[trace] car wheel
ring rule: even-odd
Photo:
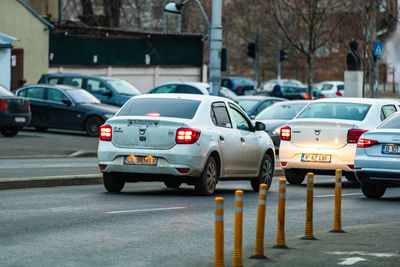
[[[369,198],[379,198],[383,196],[386,190],[386,187],[384,186],[374,184],[370,183],[366,183],[362,182],[361,184],[361,188],[364,195],[365,196]]]
[[[93,137],[98,136],[100,127],[104,122],[101,118],[97,117],[90,117],[86,120],[85,125],[85,129],[88,135]]]
[[[305,176],[304,172],[296,171],[298,172],[288,169],[284,169],[285,176],[288,183],[293,184],[301,184],[303,181]]]
[[[210,195],[214,193],[215,189],[218,179],[218,166],[213,156],[209,157],[206,163],[203,171],[201,175],[195,185],[195,189],[198,194],[205,195]]]
[[[118,173],[103,173],[103,181],[105,189],[109,192],[120,192],[123,188],[125,184],[125,182],[122,176],[122,174]]]
[[[19,128],[18,127],[14,127],[12,128],[4,129],[0,131],[3,136],[8,137],[12,137],[16,135],[17,135],[17,134],[19,130]]]
[[[48,128],[44,127],[35,127],[36,131],[43,132],[47,131]]]
[[[263,158],[259,172],[259,176],[255,178],[251,179],[251,185],[254,191],[258,192],[259,190],[259,185],[261,184],[265,184],[267,185],[267,189],[268,191],[270,187],[273,179],[274,164],[271,158],[268,154],[265,154]]]
[[[164,183],[166,187],[171,188],[179,188],[182,183],[177,179],[167,179],[169,180],[165,180]]]

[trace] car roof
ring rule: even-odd
[[[224,97],[208,95],[194,94],[184,94],[168,93],[164,93],[162,94],[144,94],[136,96],[135,97],[134,99],[147,98],[168,98],[175,99],[177,98],[182,99],[191,100],[208,101],[206,100],[215,101],[228,101],[234,103],[234,102],[229,99]]]
[[[322,81],[317,84],[344,84],[344,82],[342,81]]]
[[[58,72],[60,73],[45,74],[42,76],[49,77],[72,77],[89,78],[95,78],[109,80],[122,80],[120,79],[115,77],[103,76],[92,75],[88,74],[72,73],[62,73]]]
[[[83,89],[71,86],[66,85],[62,85],[56,84],[58,85],[41,84],[31,84],[33,85],[28,85],[20,88],[17,90],[21,89],[35,87],[52,88],[60,89],[65,90],[83,90]]]
[[[284,100],[286,101],[282,101],[275,103],[274,102],[274,106],[276,105],[280,105],[295,104],[303,104],[301,103],[307,104],[313,102],[312,100]]]
[[[239,96],[234,99],[239,100],[245,99],[254,100],[263,100],[267,99],[276,100],[285,100],[287,99],[275,97],[269,96],[256,95],[252,96],[253,95],[248,95],[246,96]]]
[[[327,98],[315,100],[312,102],[336,102],[351,103],[355,103],[370,104],[381,103],[396,102],[395,100],[389,99],[385,99],[367,98],[347,97],[342,97],[340,98]]]

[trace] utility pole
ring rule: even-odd
[[[278,43],[277,58],[278,67],[277,68],[277,79],[278,83],[280,83],[281,75],[280,70],[281,72],[281,63],[280,56],[281,46],[281,42],[279,39]]]
[[[254,69],[254,90],[257,90],[258,86],[258,69],[259,51],[259,35],[257,31],[256,35],[255,44],[255,52]]]
[[[222,0],[212,0],[212,17],[210,35],[210,67],[209,82],[210,94],[214,95],[218,95],[220,89],[221,77],[221,60],[222,38]]]
[[[369,81],[370,97],[372,98],[374,95],[374,83],[373,70],[374,72],[373,63],[373,51],[374,43],[376,39],[376,27],[377,5],[377,0],[371,0],[370,13],[368,17],[369,18],[368,25],[368,40],[367,44],[368,50],[368,61]]]

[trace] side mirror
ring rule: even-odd
[[[262,122],[257,121],[255,124],[255,127],[256,131],[265,131],[266,127],[264,123]]]
[[[105,89],[102,93],[102,95],[110,97],[113,95],[112,91],[108,89]]]
[[[62,99],[62,103],[63,103],[68,106],[69,106],[73,103],[68,99]]]

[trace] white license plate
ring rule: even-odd
[[[327,154],[314,154],[309,153],[305,154],[302,154],[301,161],[304,162],[319,162],[330,163],[331,161],[331,155]]]
[[[400,154],[400,145],[382,145],[382,153],[385,154]]]
[[[140,156],[130,155],[124,157],[124,164],[129,165],[156,165],[157,163],[157,158],[152,156]]]
[[[15,122],[25,122],[26,120],[26,118],[24,117],[15,117]]]

